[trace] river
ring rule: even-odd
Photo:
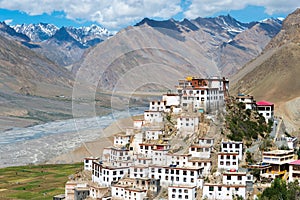
[[[128,111],[121,111],[111,114],[103,116],[87,118],[80,118],[57,121],[47,123],[24,128],[14,128],[8,131],[0,132],[0,168],[10,166],[17,166],[22,165],[42,163],[54,157],[67,152],[75,148],[80,146],[83,142],[92,141],[98,138],[103,137],[102,130],[118,119],[119,119],[142,114],[146,107],[142,107],[138,108],[135,108]]]

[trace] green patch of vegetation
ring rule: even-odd
[[[267,124],[265,121],[265,118],[256,111],[247,109],[245,109],[245,104],[241,102],[236,102],[235,100],[231,100],[233,101],[229,104],[227,106],[226,125],[228,129],[229,129],[231,133],[226,136],[231,140],[238,141],[246,140],[249,141],[258,139],[258,137],[262,137],[263,138],[267,136],[271,131],[272,123]]]
[[[295,182],[291,182],[287,184],[286,185],[286,181],[282,180],[277,178],[278,179],[275,179],[271,186],[271,187],[266,188],[260,196],[259,194],[258,200],[298,200],[300,195],[300,188],[299,184],[297,180]]]
[[[64,186],[68,179],[68,176],[82,170],[82,162],[77,164],[55,165],[35,165],[12,167],[4,168],[0,169],[0,199],[34,199],[38,200],[43,199],[52,199],[54,195],[64,193]]]

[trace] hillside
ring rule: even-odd
[[[286,119],[289,130],[298,130],[300,126],[299,118],[300,86],[299,78],[300,74],[300,14],[300,9],[297,10],[291,14],[283,21],[282,30],[274,37],[260,56],[246,65],[242,70],[232,77],[233,83],[231,92],[236,94],[238,92],[254,95],[257,100],[267,100],[276,103],[276,115],[281,115]]]
[[[43,121],[45,118],[49,120],[56,118],[64,118],[69,117],[70,111],[68,111],[67,102],[55,97],[60,95],[71,96],[73,80],[72,75],[66,70],[54,64],[50,61],[13,40],[0,36],[0,99],[1,103],[0,108],[0,119],[1,129],[5,129],[14,126],[22,126],[31,124],[37,121]],[[51,112],[53,116],[51,117]]]
[[[63,87],[71,88],[73,78],[71,74],[66,70],[54,64],[47,59],[39,55],[27,48],[21,45],[16,42],[4,37],[0,36],[0,51],[1,81],[1,85],[3,89],[11,89],[18,93],[22,93],[35,94],[38,90],[38,82],[41,82],[58,86]]]
[[[90,71],[85,74],[83,79],[90,80],[105,89],[110,90],[114,88],[118,82],[126,76],[128,89],[153,81],[159,84],[173,87],[175,83],[171,80],[176,80],[181,77],[192,74],[208,76],[219,75],[228,75],[233,73],[247,62],[257,56],[274,35],[280,30],[281,22],[277,20],[272,20],[264,22],[246,23],[239,22],[230,16],[222,16],[213,18],[198,18],[194,20],[184,20],[180,22],[172,19],[163,21],[157,21],[146,18],[134,26],[125,29],[121,31],[113,37],[99,44],[87,53],[82,62],[73,67],[74,74],[80,69],[83,71]],[[143,79],[141,82],[138,81],[139,77]],[[124,84],[118,84],[120,88],[120,85],[125,88]]]

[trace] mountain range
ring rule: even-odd
[[[73,83],[87,84],[102,91],[130,93],[139,90],[147,90],[158,89],[162,87],[173,90],[177,80],[189,75],[208,76],[229,76],[232,84],[232,95],[241,92],[248,94],[253,94],[259,100],[263,99],[271,101],[278,105],[278,111],[288,118],[293,128],[298,115],[295,106],[298,101],[300,87],[297,80],[299,61],[298,55],[299,33],[298,21],[299,15],[298,10],[293,13],[283,22],[277,19],[269,19],[259,22],[243,23],[238,21],[229,15],[210,18],[198,18],[191,20],[186,19],[179,21],[172,19],[163,21],[159,21],[146,18],[135,25],[127,27],[112,36],[108,31],[97,26],[79,28],[69,27],[58,28],[51,24],[19,25],[11,27],[4,23],[0,23],[0,46],[1,54],[0,61],[1,77],[0,86],[3,98],[35,98],[40,97],[53,100],[52,104],[62,108],[66,108],[66,104],[61,104],[61,100],[57,101],[56,96],[71,96]],[[20,108],[15,104],[11,104],[10,108]],[[68,111],[62,114],[70,113],[69,104]],[[45,108],[39,108],[35,110],[43,109],[48,113]],[[12,112],[5,112],[12,116]]]
[[[43,23],[35,24],[26,24],[11,26],[11,27],[3,22],[0,25],[0,31],[2,34],[14,39],[20,42],[25,46],[43,55],[49,59],[53,61],[58,65],[63,66],[67,66],[74,63],[79,61],[84,53],[88,48],[97,44],[103,41],[112,36],[112,35],[108,30],[103,28],[96,25],[92,25],[88,27],[81,27],[77,28],[73,27],[63,27],[59,28],[52,24]]]
[[[157,21],[146,18],[134,26],[137,27],[149,26],[157,30],[159,29],[167,31],[172,32],[180,38],[192,39],[199,47],[207,49],[199,53],[212,61],[211,65],[218,68],[221,73],[228,75],[232,74],[244,64],[259,54],[264,47],[269,41],[280,29],[281,25],[281,21],[276,19],[271,19],[261,22],[242,23],[228,15],[211,18],[197,18],[193,20],[184,19],[183,21],[177,21],[172,19],[163,21]],[[59,28],[52,24],[43,23],[35,24],[28,24],[16,25],[11,27],[3,22],[1,25],[1,32],[19,41],[24,45],[33,50],[45,56],[60,66],[68,66],[72,67],[73,64],[79,62],[89,47],[95,46],[112,36],[109,31],[96,25],[92,25],[88,27],[63,27]],[[236,54],[244,54],[237,59]],[[250,53],[245,53],[246,50]]]
[[[169,79],[165,82],[175,85],[178,78],[191,74],[207,76],[222,75],[228,76],[233,74],[245,64],[259,55],[271,39],[280,31],[281,25],[281,21],[277,19],[271,19],[261,22],[241,23],[228,15],[211,18],[198,18],[194,20],[184,20],[179,22],[173,19],[162,21],[157,21],[146,18],[135,25],[122,30],[113,37],[97,45],[89,51],[83,59],[72,68],[75,75],[79,68],[86,69],[91,73],[86,73],[84,79],[99,83],[99,87],[108,90],[114,89],[121,78],[127,75],[133,77],[124,85],[120,88],[130,90],[137,85],[140,77],[146,77],[157,81],[164,80],[167,72]],[[147,74],[139,74],[141,71]],[[145,66],[146,70],[142,70]]]

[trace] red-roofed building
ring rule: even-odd
[[[270,102],[266,101],[260,101],[255,103],[257,104],[255,105],[260,106],[274,106],[274,104]]]
[[[292,182],[296,180],[296,179],[299,180],[300,180],[300,160],[295,160],[297,161],[290,162],[289,165],[289,182]]]
[[[258,101],[260,102],[256,102],[257,109],[258,113],[262,114],[265,118],[267,123],[268,122],[270,121],[268,120],[273,120],[274,116],[274,104],[270,102],[264,101]]]

